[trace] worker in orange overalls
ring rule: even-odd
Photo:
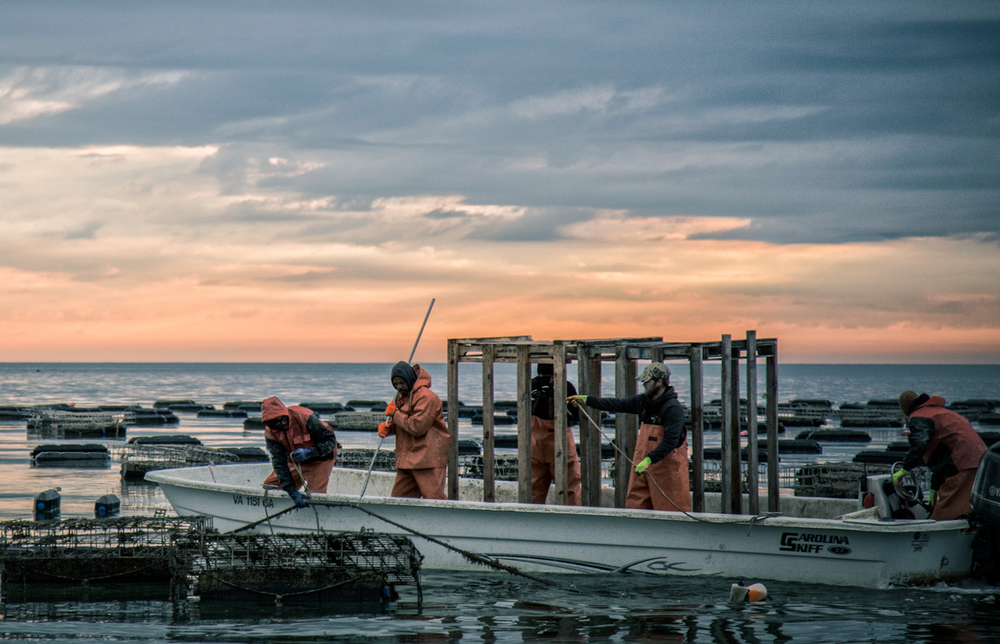
[[[308,408],[297,406],[286,407],[278,397],[271,397],[261,402],[262,420],[265,426],[265,442],[274,471],[262,482],[265,488],[279,487],[287,492],[297,507],[308,507],[305,498],[298,490],[303,484],[303,477],[309,492],[325,493],[337,453],[336,437],[332,429],[314,412]]]
[[[948,520],[972,513],[970,499],[980,460],[987,450],[985,443],[966,418],[955,412],[945,408],[945,400],[941,397],[907,391],[899,396],[899,405],[907,420],[910,448],[903,462],[903,468],[893,475],[894,483],[916,467],[925,466],[931,470],[930,500],[933,520]]]
[[[554,399],[554,368],[552,364],[538,364],[537,375],[531,382],[532,411],[531,426],[531,441],[532,503],[539,504],[545,503],[549,489],[555,478]],[[567,505],[581,505],[581,471],[574,436],[570,426],[578,421],[578,409],[570,405],[567,416],[567,440],[566,444],[568,469]],[[576,395],[576,390],[572,383],[567,382],[567,390],[559,395]]]
[[[633,397],[620,399],[578,395],[569,397],[566,402],[573,405],[584,404],[604,411],[639,414],[641,424],[633,457],[634,469],[629,478],[626,508],[651,509],[666,511],[691,511],[689,470],[684,411],[669,380],[670,372],[667,366],[658,361],[646,366],[638,380],[644,385],[644,393]]]
[[[381,437],[396,436],[395,456],[397,474],[391,493],[392,497],[446,499],[445,487],[450,441],[450,436],[442,412],[443,406],[439,397],[430,388],[431,376],[417,364],[412,366],[402,360],[391,369],[390,379],[398,394],[387,407],[385,413],[389,419],[380,425],[378,432]]]

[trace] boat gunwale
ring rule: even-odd
[[[528,504],[515,502],[497,502],[400,498],[373,495],[365,497],[361,505],[414,507],[537,514],[564,514],[580,516],[607,517],[720,525],[746,525],[752,528],[789,527],[871,533],[933,532],[965,531],[971,527],[967,520],[961,519],[944,521],[922,520],[831,519],[774,515],[739,515],[716,513],[698,513],[690,515],[681,512],[603,507]],[[178,476],[179,472],[191,470],[210,470],[221,465],[208,465],[150,471],[145,474],[146,480],[178,487],[214,492],[238,493],[247,496],[266,498],[274,489],[190,479]],[[331,507],[349,507],[358,505],[358,497],[354,495],[323,493],[314,493],[322,503],[316,504]],[[237,467],[251,464],[228,464],[220,467]]]

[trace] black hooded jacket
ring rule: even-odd
[[[652,463],[657,463],[682,444],[686,438],[685,418],[683,409],[672,386],[667,386],[666,391],[655,399],[651,399],[644,393],[628,398],[603,398],[587,395],[586,404],[600,410],[618,413],[631,413],[639,415],[641,423],[664,426],[663,438],[658,446],[648,455]]]

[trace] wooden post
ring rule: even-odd
[[[568,505],[568,480],[567,425],[566,402],[566,345],[560,341],[556,341],[553,354],[554,363],[554,464],[555,474],[554,478],[555,496],[554,503],[558,505]]]
[[[581,504],[596,507],[600,505],[601,495],[601,440],[600,427],[594,427],[583,413],[579,413],[579,433],[581,476]],[[578,367],[578,393],[582,395],[600,396],[600,361],[592,360],[590,348],[581,342],[577,345]],[[589,407],[587,414],[599,420],[601,412]]]
[[[747,360],[746,364],[747,384],[748,455],[747,468],[748,494],[748,513],[752,515],[759,514],[759,503],[757,414],[757,369],[756,359],[757,351],[755,330],[748,330],[746,336],[746,350]]]
[[[691,446],[692,450],[691,469],[692,509],[696,512],[704,512],[704,485],[703,452],[704,439],[703,434],[703,354],[701,346],[697,344],[691,347],[689,355],[691,388]]]
[[[482,349],[482,377],[483,439],[483,501],[488,502],[495,502],[494,416],[494,365],[496,349],[493,344],[485,343]],[[519,451],[525,449],[525,445],[519,445]]]
[[[531,503],[531,452],[530,448],[532,436],[531,427],[531,375],[530,350],[529,346],[517,346],[517,401],[518,443],[518,503]]]
[[[458,417],[458,344],[457,339],[449,339],[447,346],[447,398],[448,402],[447,419],[447,425],[450,436],[447,491],[448,499],[457,500],[459,495],[458,457],[458,442],[459,438]]]
[[[732,441],[732,427],[733,423],[731,399],[732,391],[731,336],[725,333],[721,338],[720,356],[721,360],[721,414],[722,418],[721,441],[721,513],[731,513],[733,505],[731,482],[734,476],[731,454],[734,448]],[[738,442],[735,448],[738,453]]]
[[[731,444],[733,448],[731,453],[733,478],[731,480],[733,506],[732,513],[741,514],[743,510],[742,501],[742,490],[743,484],[741,450],[741,417],[739,377],[739,360],[740,352],[739,348],[732,348],[730,359],[732,363],[730,371],[732,392],[731,399],[733,423]]]
[[[634,445],[634,440],[630,440],[629,432],[630,426],[627,414],[615,413],[615,442],[621,452],[616,451],[615,460],[615,507],[623,508],[626,500],[629,477],[631,470],[630,464],[622,454],[628,454],[630,459],[634,451],[629,445]],[[627,397],[628,365],[628,355],[627,346],[619,345],[616,349],[615,376],[615,397],[622,398]]]
[[[772,352],[766,359],[766,411],[768,463],[768,512],[780,513],[779,492],[778,421],[778,387],[777,364],[777,347],[776,340]]]

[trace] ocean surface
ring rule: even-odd
[[[637,641],[698,642],[1000,642],[1000,589],[975,583],[914,589],[864,590],[768,582],[769,600],[757,605],[729,605],[729,585],[741,579],[686,579],[632,575],[555,575],[552,587],[484,569],[473,573],[427,573],[422,576],[423,606],[405,593],[393,611],[376,614],[338,614],[294,607],[176,604],[136,593],[111,600],[88,591],[77,597],[35,601],[8,601],[0,605],[0,633],[14,641],[240,642],[360,641],[399,642],[530,642]],[[289,405],[305,401],[389,400],[389,364],[156,364],[0,363],[0,405],[71,403],[81,407],[121,402],[150,406],[157,399],[189,399],[221,407],[226,401],[257,400],[276,394]],[[896,398],[905,389],[939,395],[950,401],[974,398],[1000,399],[1000,365],[791,365],[778,365],[780,403],[797,398],[827,399],[837,403]],[[33,468],[28,454],[37,444],[61,442],[28,436],[24,421],[0,423],[0,519],[30,518],[33,496],[47,489],[60,487],[63,517],[92,517],[96,498],[109,492],[121,497],[123,514],[147,515],[170,506],[156,486],[122,481],[116,462],[103,469]],[[261,431],[243,431],[242,419],[198,418],[194,413],[178,413],[181,424],[164,428],[129,427],[127,437],[183,433],[197,437],[208,447],[262,447]],[[870,446],[824,444],[823,456],[799,457],[801,461],[847,460],[860,449],[882,449],[889,441],[902,440],[899,429],[874,430]],[[481,403],[481,373],[476,364],[460,366],[459,398],[468,405]],[[513,400],[516,384],[512,365],[497,365],[495,398]],[[377,445],[374,433],[337,431],[344,448]],[[683,403],[690,401],[686,369],[678,362],[671,379]],[[706,364],[705,399],[719,398],[718,365]],[[445,397],[446,367],[442,364],[427,364],[436,392]],[[481,429],[463,422],[460,438],[477,438]],[[613,371],[605,366],[603,391],[613,391]],[[758,391],[764,392],[764,368],[760,364]],[[112,447],[125,441],[66,440],[104,443]],[[706,446],[718,440],[709,431]]]

